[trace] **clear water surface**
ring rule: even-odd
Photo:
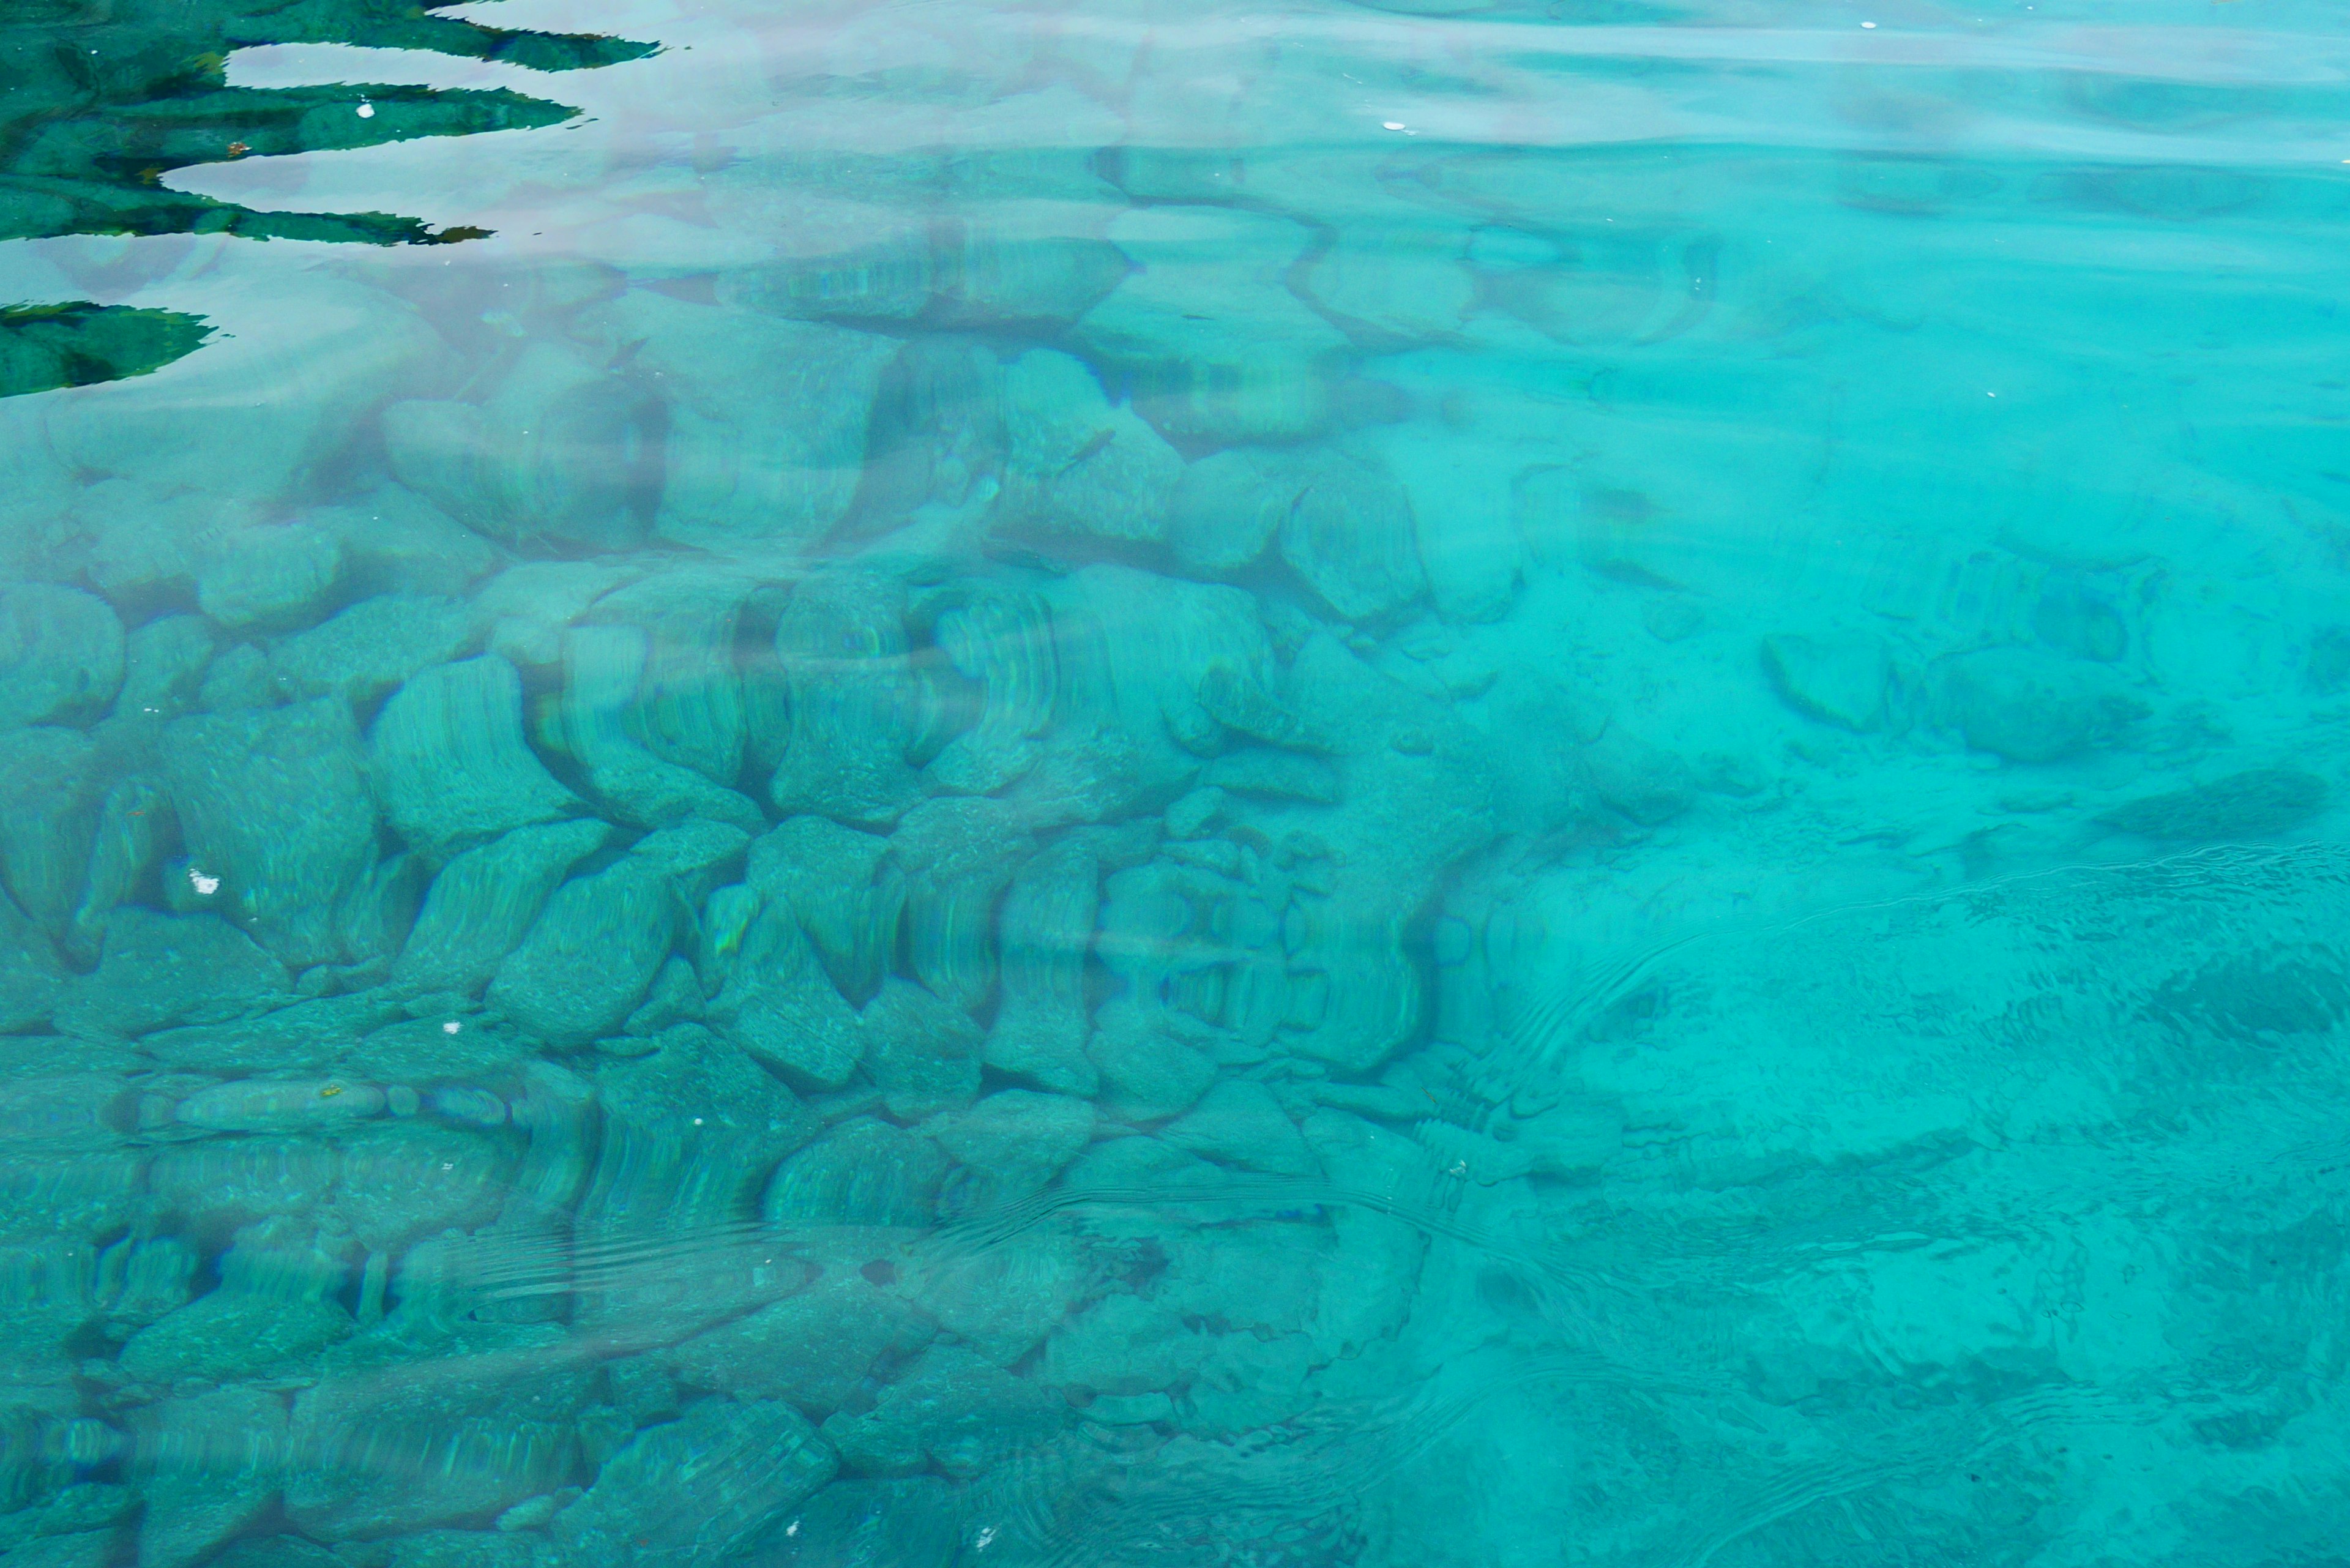
[[[130,307],[203,329],[107,382],[62,348],[0,415],[0,1555],[59,1567],[1126,1564],[1147,1568],[2339,1565],[2350,1521],[2347,753],[2350,750],[2350,37],[2338,7],[2277,0],[1293,4],[505,0],[479,20],[658,45],[572,60],[407,33],[287,29],[227,54],[223,89],[301,105],[287,142],[101,151],[107,184],[175,217],[0,245],[0,302]],[[170,8],[58,3],[10,44],[112,60]],[[369,146],[358,119],[490,102],[517,116]],[[49,191],[18,119],[9,201]]]

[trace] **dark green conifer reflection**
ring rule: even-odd
[[[385,213],[328,214],[267,213],[165,187],[170,171],[209,162],[560,123],[577,112],[563,104],[507,90],[446,90],[354,83],[262,90],[228,86],[224,61],[233,49],[273,43],[325,42],[421,49],[554,71],[595,67],[645,56],[653,46],[593,36],[503,30],[433,14],[446,0],[17,0],[0,19],[0,239],[88,234],[235,234],[241,236],[384,244],[443,243],[478,236],[476,229],[434,230],[414,218]],[[148,371],[192,350],[203,337],[189,317],[78,304],[29,315],[13,311],[0,326],[0,397]]]

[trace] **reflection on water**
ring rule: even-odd
[[[216,234],[381,244],[448,242],[481,236],[480,229],[440,229],[383,212],[345,215],[258,212],[166,186],[172,171],[207,163],[559,123],[575,110],[506,89],[447,92],[339,84],[257,91],[229,86],[224,66],[231,50],[262,45],[323,41],[421,49],[558,71],[644,57],[652,47],[608,38],[496,29],[383,0],[175,0],[168,5],[99,0],[37,0],[0,21],[8,78],[0,103],[0,240],[79,234]],[[99,306],[82,299],[31,316],[0,315],[0,397],[145,374],[192,350],[203,336],[188,317]]]
[[[505,2],[495,34],[438,12],[296,6],[183,23],[118,6],[44,19],[43,49],[88,26],[109,88],[12,119],[91,153],[71,210],[0,251],[0,296],[185,334],[151,373],[101,386],[74,343],[36,339],[0,411],[0,1548],[28,1563],[495,1568],[577,1564],[1755,1565],[1819,1562],[2319,1563],[2339,1552],[2345,870],[2338,838],[2350,674],[2350,388],[2336,363],[2346,44],[2318,7],[1455,6]]]

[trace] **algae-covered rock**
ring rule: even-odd
[[[370,762],[388,820],[413,845],[436,858],[518,827],[556,820],[579,811],[580,804],[530,752],[523,738],[520,680],[511,665],[494,654],[431,668],[412,676],[388,700],[369,732]]]
[[[285,967],[240,931],[213,914],[171,916],[136,908],[120,909],[110,919],[97,968],[72,980],[57,1007],[57,1026],[68,1032],[135,1036],[175,1023],[218,1022],[254,1011],[286,996],[291,981]]]
[[[172,722],[164,732],[163,763],[192,862],[204,875],[220,878],[219,904],[273,950],[296,965],[343,957],[343,943],[333,921],[337,904],[367,873],[376,856],[376,808],[363,753],[347,706],[337,699],[323,698],[279,710],[191,716]]]
[[[677,916],[677,895],[663,869],[634,857],[557,887],[521,944],[502,961],[487,992],[489,1001],[528,1033],[551,1043],[583,1044],[616,1031],[644,993],[671,950]]]
[[[0,730],[54,720],[68,722],[96,715],[113,701],[124,677],[125,640],[121,621],[105,601],[78,590],[44,583],[15,583],[0,587]]]
[[[584,1557],[600,1563],[691,1565],[727,1560],[748,1546],[832,1478],[839,1464],[831,1446],[791,1407],[780,1401],[712,1397],[691,1406],[677,1420],[644,1428],[605,1464],[585,1495],[556,1516],[551,1530],[556,1539]]]
[[[463,658],[475,644],[472,614],[457,600],[430,596],[395,593],[369,598],[278,644],[268,655],[270,679],[278,690],[293,700],[332,694],[360,704],[370,701],[425,668]]]
[[[869,1116],[847,1121],[786,1160],[776,1169],[763,1200],[767,1220],[787,1225],[896,1227],[919,1230],[934,1222],[936,1192],[950,1163],[932,1140]]]
[[[435,877],[393,970],[395,980],[420,992],[471,992],[482,987],[535,923],[546,898],[575,864],[601,846],[612,830],[600,820],[584,818],[514,829],[496,839],[457,855]]]

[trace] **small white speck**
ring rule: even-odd
[[[1999,395],[1994,391],[1987,391],[1986,396],[1994,399]]]
[[[444,1034],[454,1035],[461,1032],[463,1025],[460,1021],[451,1020],[443,1023],[441,1029]]]
[[[364,119],[372,118],[375,113],[374,107],[369,103],[362,102],[358,107],[356,111],[359,117]]]
[[[1872,30],[1876,28],[1877,25],[1873,22],[1861,22],[1860,26],[1864,29]]]
[[[1390,130],[1400,130],[1406,129],[1403,122],[1387,121],[1382,123],[1383,129]]]
[[[211,897],[218,891],[222,880],[216,876],[208,876],[192,866],[188,871],[189,882],[199,896]]]
[[[440,1168],[444,1171],[449,1171],[453,1169],[453,1162],[443,1162]]]
[[[704,1125],[704,1119],[700,1117],[692,1118],[692,1125],[699,1127]]]
[[[795,1536],[798,1532],[800,1526],[800,1521],[795,1519],[787,1528],[785,1533],[788,1537]]]
[[[988,1526],[982,1529],[974,1541],[973,1551],[985,1551],[996,1535],[996,1529],[993,1526]]]

